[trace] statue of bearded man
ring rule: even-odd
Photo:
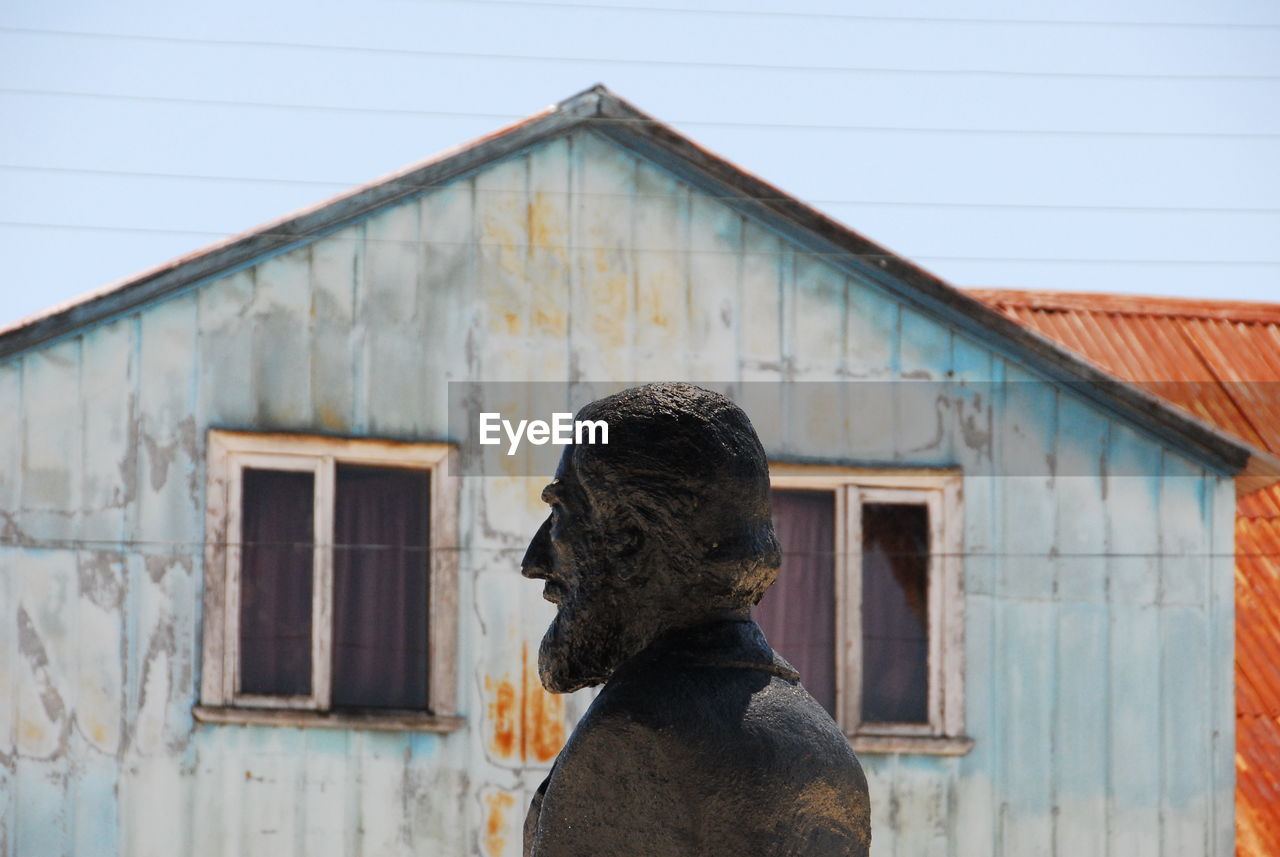
[[[604,683],[536,794],[525,821],[525,857],[696,857],[868,855],[870,837],[866,779],[840,728],[800,684],[797,672],[771,649],[749,612],[777,576],[781,556],[771,521],[767,460],[745,412],[719,394],[686,384],[656,384],[631,389],[585,406],[576,418],[608,422],[609,444],[567,446],[554,479],[542,493],[552,512],[534,537],[521,564],[524,576],[545,581],[544,596],[559,609],[540,646],[539,673],[545,688],[558,694]]]

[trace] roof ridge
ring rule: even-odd
[[[977,288],[965,288],[966,293],[990,305],[1035,310],[1093,312],[1128,315],[1167,316],[1208,319],[1257,324],[1280,324],[1280,303],[1106,293]]]

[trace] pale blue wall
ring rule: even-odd
[[[429,192],[303,247],[0,364],[0,458],[0,854],[517,854],[524,806],[548,765],[497,755],[491,745],[491,682],[520,671],[548,618],[547,607],[516,572],[519,551],[540,519],[539,480],[489,478],[463,484],[460,697],[469,728],[447,736],[193,725],[190,713],[198,688],[205,431],[211,426],[439,440],[447,434],[445,381],[686,379],[721,382],[932,378],[996,383],[958,395],[933,422],[904,406],[868,413],[840,400],[819,421],[800,418],[784,401],[752,412],[771,455],[847,462],[958,466],[965,469],[967,728],[976,745],[966,757],[863,756],[872,786],[875,855],[1230,855],[1233,835],[1232,564],[1233,486],[1147,435],[1048,385],[972,335],[964,335],[598,137],[578,133]],[[1007,462],[1044,461],[1035,475],[990,477]]]

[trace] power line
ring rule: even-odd
[[[1031,210],[1098,213],[1209,214],[1257,215],[1270,216],[1280,214],[1280,208],[1254,207],[1173,206],[1115,205],[1048,203],[1024,203],[831,199],[799,199],[802,203],[810,205],[838,205],[880,207],[999,210]],[[253,183],[336,188],[360,187],[366,182],[351,180],[332,180],[158,172],[0,163],[0,171],[88,175],[111,177],[237,183]],[[539,194],[581,197],[610,197],[628,199],[681,198],[672,194],[587,191],[548,191],[544,189]],[[726,195],[708,195],[707,198],[718,200],[739,200],[745,198],[763,202],[792,201],[793,197],[777,197]],[[405,189],[426,191],[448,186],[449,182],[402,185]],[[500,195],[525,193],[524,189],[475,188],[476,192]]]
[[[473,546],[429,547],[412,546],[390,543],[328,543],[261,541],[247,542],[196,540],[37,538],[0,536],[0,547],[35,550],[93,550],[122,553],[134,550],[166,548],[173,552],[202,552],[208,548],[253,547],[382,551],[392,550],[409,553],[496,554],[523,555],[528,546]],[[1267,551],[1249,552],[1178,551],[1174,552],[1142,551],[1060,552],[1047,548],[1043,551],[926,551],[929,557],[976,559],[1026,558],[1052,561],[1071,559],[1251,558],[1280,556],[1280,552]],[[837,551],[810,550],[785,552],[795,555],[833,557],[843,555]],[[919,551],[884,552],[885,556],[921,556]],[[842,554],[856,558],[860,553],[855,551]],[[539,474],[529,478],[548,478]]]
[[[856,258],[861,259],[942,262],[963,262],[1140,265],[1222,266],[1252,267],[1280,266],[1280,260],[1147,259],[968,256],[838,252],[824,253],[795,250],[773,251],[752,251],[748,255],[757,256],[792,255],[805,258]],[[317,237],[311,234],[251,230],[247,233],[235,233],[206,230],[90,224],[71,224],[23,221],[0,221],[0,227],[60,230],[122,232],[201,236],[225,239],[251,235],[276,237],[301,241]],[[446,242],[422,238],[400,239],[360,237],[347,239],[329,233],[324,240],[349,240],[375,244],[379,243],[442,246],[468,246],[497,249],[530,249],[532,245],[477,242]],[[680,253],[693,255],[727,253],[737,251],[698,250],[679,248],[652,248],[632,247],[625,250],[629,253]],[[619,248],[587,245],[561,245],[558,249],[575,252],[613,251]]]
[[[1172,29],[1279,30],[1280,24],[1227,22],[1115,21],[1071,19],[1053,20],[1037,19],[955,18],[924,16],[902,16],[837,13],[735,9],[699,9],[684,7],[612,5],[565,2],[532,2],[528,0],[425,0],[427,2],[506,7],[551,8],[604,12],[616,11],[721,17],[725,15],[774,19],[837,20],[864,22],[1022,26]]]
[[[900,134],[947,134],[969,136],[1006,136],[1160,139],[1240,139],[1279,140],[1280,132],[1225,132],[1063,129],[973,128],[935,126],[903,126],[806,123],[773,123],[707,120],[675,120],[668,122],[652,119],[606,118],[596,117],[592,121],[597,124],[636,125],[650,124],[724,128],[828,131]],[[40,97],[75,98],[241,108],[378,115],[431,116],[458,118],[477,118],[506,121],[526,118],[518,114],[346,105],[301,104],[290,102],[271,102],[167,96],[26,88],[0,88],[0,94]]]
[[[74,38],[231,47],[244,47],[425,57],[441,59],[481,59],[523,62],[606,65],[650,68],[657,67],[715,69],[731,71],[755,71],[916,76],[1044,78],[1106,80],[1233,82],[1271,82],[1280,80],[1280,74],[1165,74],[1109,72],[1045,71],[986,68],[959,68],[937,69],[897,67],[773,64],[701,60],[645,59],[602,56],[578,57],[378,47],[316,43],[285,42],[268,40],[240,40],[28,28],[5,26],[0,31],[15,34]]]

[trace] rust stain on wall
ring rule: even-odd
[[[564,697],[548,693],[541,685],[537,672],[536,657],[525,642],[521,648],[521,675],[518,684],[507,673],[497,680],[486,676],[485,689],[489,698],[488,711],[492,729],[490,746],[494,754],[501,758],[549,762],[555,758],[565,742]]]
[[[491,747],[494,753],[501,758],[511,758],[518,746],[519,710],[516,689],[508,675],[496,682],[490,677],[485,678],[485,687],[490,696],[490,701],[488,706],[489,718],[493,726],[493,733]]]
[[[528,643],[522,645],[523,694],[522,699],[522,735],[521,754],[524,759],[532,758],[540,762],[548,762],[554,759],[562,747],[565,739],[564,697],[547,692],[542,686],[537,671],[536,660],[531,661]]]
[[[568,264],[565,242],[567,227],[564,216],[554,199],[549,199],[545,192],[537,191],[528,206],[528,226],[531,252],[535,249],[550,251],[564,263]]]
[[[505,829],[507,811],[513,808],[516,802],[515,798],[509,794],[498,792],[485,795],[486,813],[484,832],[482,837],[485,854],[494,857],[503,853],[506,844]]]

